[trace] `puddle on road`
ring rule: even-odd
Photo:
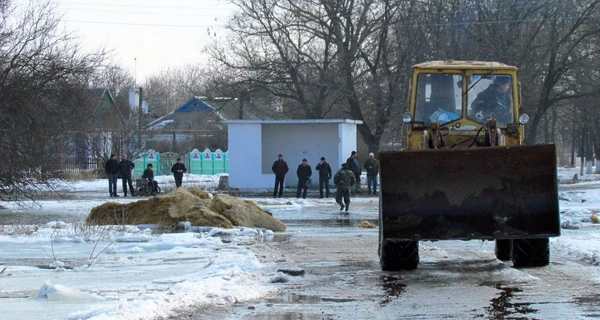
[[[366,221],[376,226],[379,224],[378,219],[357,219],[345,218],[341,217],[336,219],[312,219],[290,220],[281,220],[289,227],[345,227],[349,227],[356,228],[361,222]]]
[[[324,302],[340,303],[351,302],[355,299],[343,298],[335,298],[321,297],[317,295],[288,294],[283,294],[272,298],[267,299],[266,302],[272,304],[290,304],[288,303],[297,304],[312,304]]]
[[[380,302],[380,305],[384,305],[399,297],[403,293],[405,292],[406,288],[406,284],[402,283],[402,278],[395,276],[384,275],[380,277],[380,281],[384,292],[384,296]]]
[[[514,317],[517,315],[533,314],[537,313],[537,310],[531,307],[529,303],[512,303],[511,301],[514,296],[514,293],[518,293],[523,291],[522,289],[514,287],[505,287],[500,284],[496,284],[494,288],[500,290],[499,296],[490,300],[491,306],[485,308],[485,310],[489,312],[492,319],[503,319],[507,317]]]
[[[243,317],[246,319],[256,319],[267,320],[271,319],[276,320],[292,320],[296,319],[311,320],[321,320],[334,319],[334,317],[321,314],[310,314],[299,312],[288,312],[274,313],[268,312],[270,313],[261,313],[251,314]]]

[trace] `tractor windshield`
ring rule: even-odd
[[[461,96],[463,76],[458,74],[422,73],[417,76],[416,93],[415,116],[415,121],[423,122],[427,125],[434,120],[441,124],[445,124],[458,119],[462,117],[462,109]]]
[[[505,124],[513,122],[512,77],[507,74],[475,74],[470,78],[468,86],[467,103],[468,108],[467,113],[467,118],[478,122],[484,125],[487,119],[496,118],[498,126],[504,126]]]

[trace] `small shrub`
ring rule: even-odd
[[[590,217],[590,221],[595,224],[600,223],[600,218],[599,216],[595,214],[591,214]]]

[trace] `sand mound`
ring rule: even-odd
[[[225,194],[219,194],[215,196],[210,205],[210,209],[224,216],[236,226],[259,227],[269,229],[275,231],[285,231],[286,228],[284,223],[272,217],[272,213],[262,209],[251,201],[238,199]]]
[[[218,195],[213,198],[211,194],[197,187],[178,188],[166,194],[126,204],[122,204],[114,202],[108,202],[93,208],[86,219],[87,224],[94,225],[122,225],[145,224],[157,224],[163,226],[174,225],[181,221],[187,221],[196,226],[211,226],[229,228],[240,226],[268,229],[279,233],[286,230],[285,224],[277,219],[273,218],[271,213],[262,209],[251,201],[245,201],[226,195]]]

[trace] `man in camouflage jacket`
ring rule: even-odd
[[[354,173],[348,169],[348,165],[344,162],[341,167],[334,176],[334,182],[337,188],[335,197],[336,201],[340,206],[340,211],[345,210],[346,214],[349,210],[350,198],[350,190],[351,186],[355,184],[356,180]],[[342,204],[342,197],[344,201]]]

